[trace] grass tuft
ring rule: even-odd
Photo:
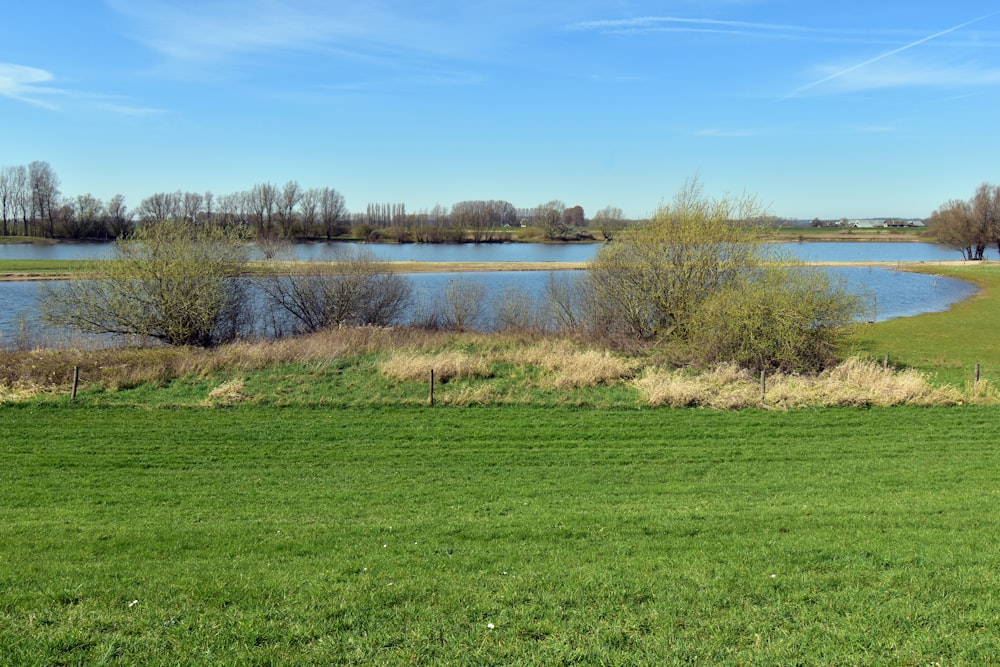
[[[451,350],[430,354],[423,354],[410,351],[395,352],[378,366],[384,376],[403,381],[412,381],[428,379],[431,370],[434,370],[436,380],[444,382],[457,378],[483,378],[491,376],[490,361],[486,356],[470,354],[459,350]]]
[[[871,361],[851,359],[815,377],[779,374],[767,377],[764,385],[748,371],[731,366],[721,366],[709,372],[698,374],[685,370],[652,369],[634,382],[642,396],[651,406],[700,407],[729,410],[763,406],[778,409],[809,407],[917,406],[956,405],[966,401],[961,392],[951,387],[934,387],[923,374],[911,369],[899,371],[882,367]]]
[[[512,350],[506,355],[505,360],[515,364],[530,364],[552,372],[551,385],[558,389],[570,389],[608,385],[633,377],[641,360],[637,358],[628,359],[606,350],[589,349],[579,350],[571,341],[563,339],[545,340],[526,347]]]
[[[203,405],[212,407],[231,406],[245,401],[248,397],[245,391],[245,381],[241,378],[235,378],[224,383],[212,390]]]

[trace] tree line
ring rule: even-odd
[[[293,179],[281,186],[271,182],[257,183],[247,190],[221,195],[205,192],[161,192],[150,195],[130,209],[120,193],[105,201],[91,195],[63,196],[56,171],[45,161],[36,161],[26,165],[0,167],[0,235],[52,238],[105,240],[128,236],[139,226],[176,220],[203,225],[247,227],[257,239],[334,239],[347,237],[371,241],[388,240],[403,242],[491,242],[506,239],[511,228],[537,226],[546,240],[573,240],[590,236],[583,208],[552,200],[531,208],[518,208],[505,200],[469,200],[417,212],[408,212],[404,203],[369,203],[363,211],[349,212],[343,195],[332,187],[305,188]],[[590,222],[606,240],[628,224],[620,208],[609,206],[597,212]]]

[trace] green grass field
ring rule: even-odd
[[[5,664],[616,664],[989,664],[1000,652],[1000,497],[996,487],[1000,450],[993,445],[997,410],[990,408],[717,412],[697,410],[583,410],[568,408],[320,409],[268,408],[149,410],[18,405],[1,409],[0,606],[0,654]]]
[[[57,390],[0,404],[0,665],[334,664],[601,665],[696,664],[983,665],[1000,656],[1000,449],[994,445],[1000,407],[759,410],[647,409],[627,381],[563,388],[557,371],[495,360],[487,377],[454,378],[441,386],[441,404],[429,409],[423,381],[395,380],[379,371],[379,352],[318,359],[304,339],[291,362],[253,364],[251,348],[208,352],[164,350],[0,356],[4,368]],[[932,267],[982,285],[981,295],[946,312],[865,326],[850,346],[857,353],[933,374],[936,382],[964,385],[979,362],[988,381],[1000,375],[1000,352],[995,344],[1000,267]],[[415,349],[431,352],[442,344],[475,357],[518,340],[421,335]],[[67,372],[75,364],[114,379],[106,387],[85,383],[76,404],[67,395]],[[385,332],[365,332],[326,345],[378,349]],[[235,398],[206,399],[236,377]],[[479,395],[505,404],[473,408]],[[446,404],[459,394],[474,400]]]

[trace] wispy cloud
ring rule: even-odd
[[[56,79],[55,75],[45,70],[27,66],[0,62],[0,95],[21,102],[53,111],[59,111],[68,106],[93,109],[121,115],[148,115],[164,112],[159,109],[136,106],[122,98],[53,86]]]
[[[53,110],[58,107],[47,99],[55,95],[59,95],[64,92],[47,84],[54,80],[54,76],[49,72],[41,69],[20,65],[5,63],[0,63],[0,95],[26,103]]]
[[[573,24],[568,27],[574,30],[614,33],[659,32],[714,32],[740,34],[803,34],[814,30],[800,26],[768,23],[669,16],[647,16],[631,18],[588,21]]]
[[[692,135],[700,137],[725,138],[744,138],[760,136],[764,133],[760,131],[754,130],[708,128],[707,128],[694,131]]]
[[[401,55],[453,56],[475,48],[492,26],[470,22],[464,14],[473,10],[458,9],[446,20],[423,13],[422,5],[375,3],[365,0],[340,0],[335,3],[318,0],[104,0],[108,6],[128,21],[131,36],[149,49],[187,68],[200,65],[208,67],[241,59],[246,56],[286,53],[316,53],[328,56],[388,64],[399,61]]]
[[[266,0],[206,0],[202,2],[169,2],[158,0],[107,0],[107,5],[132,22],[132,36],[153,50],[173,59],[190,62],[219,60],[233,55],[284,48],[291,49],[306,49],[335,35],[354,35],[359,29],[349,21],[335,21],[328,14],[301,4],[275,2]]]
[[[993,12],[913,41],[857,63],[846,66],[828,67],[829,73],[790,92],[785,98],[796,97],[815,89],[834,83],[839,84],[836,88],[843,90],[854,90],[889,87],[924,85],[979,85],[996,83],[998,70],[977,70],[970,68],[952,68],[928,66],[917,66],[898,63],[891,67],[880,66],[886,60],[1000,14],[1000,12]]]
[[[1000,85],[1000,68],[981,67],[975,64],[954,65],[934,63],[925,60],[901,59],[893,62],[873,62],[863,68],[853,67],[846,68],[829,65],[819,69],[828,73],[812,85],[801,87],[788,94],[785,98],[800,97],[809,94],[830,94],[882,89],[910,87],[968,88]]]

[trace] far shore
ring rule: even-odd
[[[399,261],[382,263],[387,269],[400,274],[496,272],[525,271],[571,271],[586,270],[587,262],[431,262]],[[98,262],[74,260],[0,260],[0,281],[40,281],[63,280],[93,276]],[[973,267],[996,265],[989,260],[974,261],[964,260],[943,260],[916,262],[881,261],[846,262],[842,261],[829,261],[807,262],[806,266],[827,267],[865,267],[888,268],[903,270],[926,270],[938,266],[958,266]],[[249,275],[300,275],[309,273],[317,262],[298,261],[294,262],[251,262]]]

